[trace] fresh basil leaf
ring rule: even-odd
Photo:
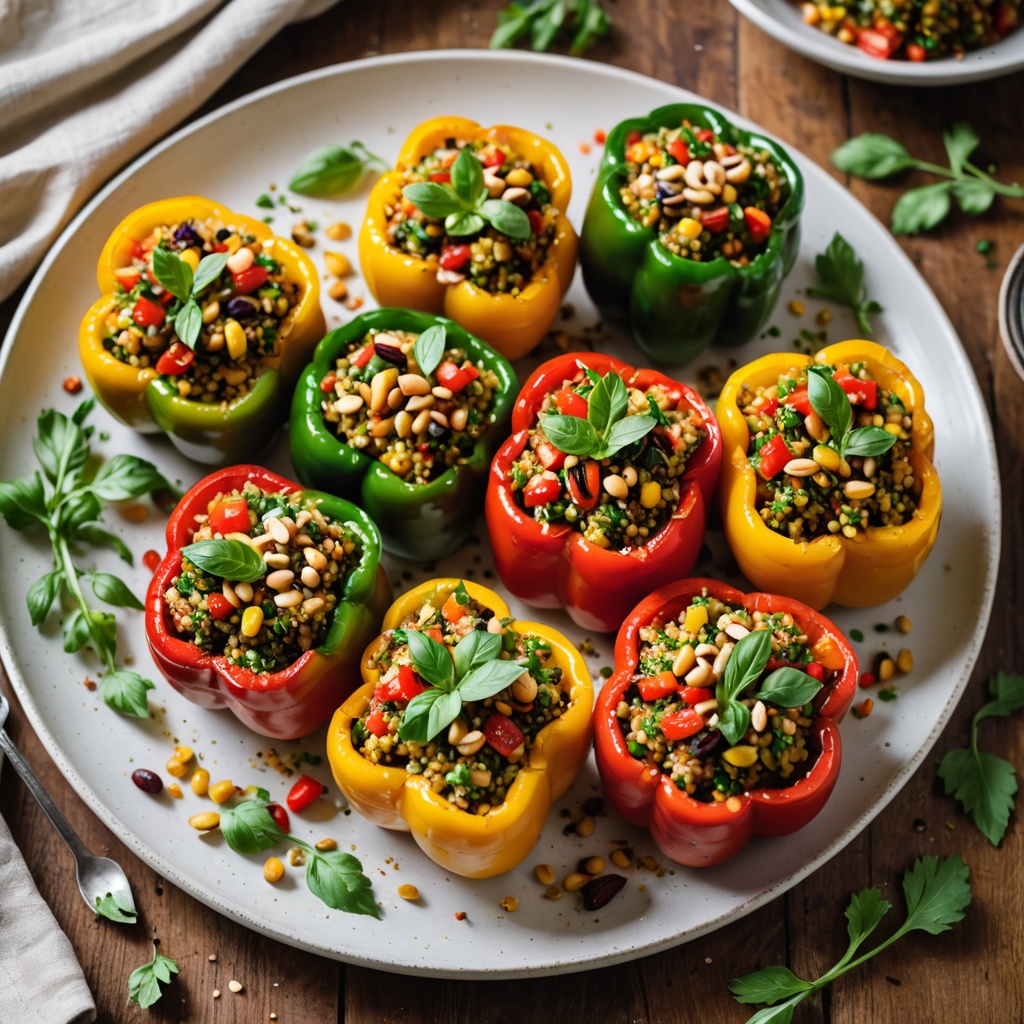
[[[103,573],[85,573],[81,578],[89,582],[97,598],[108,604],[119,607],[127,607],[142,611],[144,606],[121,579],[111,574]]]
[[[540,52],[547,51],[565,20],[566,14],[566,0],[555,0],[546,4],[546,10],[534,20],[531,30],[531,48],[535,51]]]
[[[421,373],[426,377],[430,377],[440,364],[444,354],[446,343],[446,327],[442,324],[435,324],[419,334],[413,346],[413,355]]]
[[[448,215],[445,219],[445,229],[449,236],[460,237],[479,233],[484,228],[484,221],[477,213],[463,211]]]
[[[996,193],[989,183],[983,180],[971,178],[965,178],[952,184],[952,191],[961,209],[969,215],[978,215],[984,213],[992,206]]]
[[[461,639],[452,650],[456,677],[460,679],[477,666],[497,658],[502,651],[502,639],[500,635],[478,630],[473,630]]]
[[[915,161],[903,145],[889,136],[881,133],[865,133],[848,140],[830,154],[833,165],[846,173],[869,180],[884,178],[914,165]]]
[[[431,706],[427,717],[426,728],[426,741],[429,742],[450,725],[460,713],[462,706],[462,700],[460,691],[456,689],[449,692],[441,692],[436,700]]]
[[[128,454],[117,454],[101,467],[89,487],[101,501],[120,501],[135,498],[158,488],[170,486],[165,478],[152,463]]]
[[[83,541],[98,546],[107,546],[113,548],[125,562],[132,565],[133,559],[131,551],[121,539],[112,533],[94,525],[86,524],[74,528],[70,538],[71,541]]]
[[[289,183],[288,189],[299,194],[319,198],[339,196],[352,191],[362,179],[365,163],[352,149],[335,145],[328,145],[313,151],[304,158]]]
[[[37,471],[29,477],[18,478],[8,481],[0,481],[0,514],[4,517],[11,528],[20,531],[35,522],[48,523],[50,517],[46,505],[42,479]]]
[[[463,205],[452,189],[436,182],[418,182],[405,186],[402,190],[402,195],[416,206],[426,217],[441,218],[463,211]]]
[[[267,573],[267,566],[264,560],[249,544],[239,540],[227,539],[210,539],[193,543],[182,548],[182,556],[199,569],[219,578],[236,582],[253,582],[262,578]]]
[[[718,712],[719,718],[718,728],[730,745],[738,743],[744,736],[749,728],[750,720],[750,711],[745,705],[734,699],[730,699],[724,702],[720,699]]]
[[[84,467],[89,455],[88,439],[84,430],[71,419],[56,410],[48,409],[41,412],[37,421],[37,435],[33,440],[33,449],[44,471],[52,482],[56,482],[60,472],[66,476],[76,473]]]
[[[965,909],[971,900],[969,869],[958,855],[954,854],[940,861],[936,856],[921,857],[904,876],[903,889],[908,911],[907,917],[900,929],[901,934],[919,929],[933,935],[949,930],[953,924],[963,919]]]
[[[497,12],[497,26],[488,44],[490,48],[508,48],[514,46],[517,41],[525,36],[529,31],[531,23],[531,17],[530,10],[519,3],[513,1],[504,9]]]
[[[735,699],[759,678],[771,655],[772,648],[770,630],[763,629],[752,631],[738,641],[733,649],[717,687],[724,697],[718,696],[720,705]]]
[[[46,573],[32,584],[27,593],[26,598],[32,624],[37,627],[44,621],[60,592],[62,575],[54,571]]]
[[[574,34],[569,53],[575,56],[579,56],[596,43],[598,38],[607,34],[610,30],[612,21],[610,16],[599,5],[595,0],[578,0],[577,13],[573,23]]]
[[[63,533],[76,531],[83,526],[93,522],[101,516],[102,508],[99,498],[89,489],[81,488],[74,491],[66,497],[63,504],[57,509],[55,517],[55,524],[59,532]]]
[[[130,894],[120,891],[116,893],[108,892],[105,896],[96,898],[94,908],[97,915],[118,923],[137,924],[137,910]]]
[[[595,383],[588,400],[588,420],[598,433],[604,435],[610,426],[625,416],[628,408],[628,391],[621,375],[611,371]]]
[[[790,969],[784,966],[772,966],[733,980],[728,987],[737,1001],[744,1004],[767,1003],[774,1003],[796,994],[809,991],[813,986],[795,975]]]
[[[943,132],[943,140],[949,160],[951,171],[958,176],[962,173],[965,163],[980,144],[981,140],[971,125],[965,121],[959,121]]]
[[[491,226],[512,240],[523,241],[529,239],[531,232],[530,220],[527,215],[520,207],[513,203],[502,199],[488,199],[480,204],[478,212]]]
[[[471,600],[469,593],[464,581],[460,579],[453,593],[456,601],[460,606],[468,606]]]
[[[455,192],[467,206],[472,207],[476,205],[482,193],[486,191],[484,183],[482,166],[480,161],[474,154],[471,148],[467,145],[460,150],[451,168],[451,182]]]
[[[191,266],[176,253],[159,246],[152,250],[152,265],[153,275],[159,284],[181,302],[186,302],[192,294],[193,282],[193,272]]]
[[[363,873],[360,861],[351,854],[337,850],[323,851],[304,845],[307,854],[306,879],[309,890],[330,908],[380,919],[380,909],[374,899],[371,882]]]
[[[658,404],[652,395],[648,394],[647,399],[650,414],[654,417],[656,425],[666,427],[671,424],[665,413]]]
[[[764,680],[760,689],[756,694],[756,698],[782,709],[801,707],[812,699],[822,687],[822,683],[807,673],[791,667],[782,667],[769,674]]]
[[[789,998],[786,1002],[761,1009],[747,1020],[744,1024],[791,1024],[795,1007],[804,998],[806,993],[800,993]]]
[[[95,397],[90,397],[81,401],[73,411],[71,419],[77,426],[83,426],[85,420],[95,407],[96,403]]]
[[[414,668],[427,682],[445,691],[450,690],[454,682],[454,669],[451,656],[447,646],[434,640],[418,630],[408,630],[407,635],[408,646]]]
[[[479,701],[490,697],[511,685],[524,672],[524,666],[517,662],[502,660],[491,660],[479,665],[467,674],[459,684],[458,691],[463,701]]]
[[[655,427],[656,421],[654,417],[644,414],[639,415],[627,416],[611,424],[605,436],[601,457],[608,457],[615,454],[623,448],[645,436]]]
[[[99,690],[100,694],[105,703],[118,712],[137,718],[150,718],[147,696],[147,691],[154,688],[154,684],[133,671],[125,669],[121,669],[114,672],[108,672],[100,679]]]
[[[579,417],[553,413],[547,413],[540,416],[540,424],[549,440],[561,451],[570,455],[588,455],[599,447],[601,440],[597,433],[589,422]]]
[[[909,190],[898,199],[893,209],[891,217],[891,229],[894,234],[914,234],[932,229],[945,218],[950,208],[950,190],[953,182],[943,181]]]
[[[891,904],[882,899],[880,891],[875,888],[868,888],[852,896],[845,913],[848,923],[847,929],[850,939],[850,949],[856,949],[873,932],[884,916],[891,908]]]
[[[116,638],[116,622],[113,615],[105,612],[91,611],[87,614],[79,608],[75,608],[64,622],[64,649],[66,653],[73,653],[91,645],[102,658],[104,651],[113,650]]]
[[[398,735],[400,740],[424,743],[429,741],[428,727],[431,709],[436,701],[446,692],[436,688],[430,688],[419,693],[408,702],[399,727]]]
[[[173,319],[174,330],[180,341],[189,348],[194,350],[202,329],[202,314],[198,303],[191,297],[181,308]]]
[[[149,1007],[158,1001],[162,995],[159,982],[170,983],[171,975],[179,972],[178,964],[173,960],[156,952],[153,961],[134,970],[128,980],[128,991],[130,999],[144,1009]]]
[[[274,820],[263,800],[245,799],[231,806],[222,805],[220,809],[220,829],[228,846],[235,852],[248,855],[258,853],[274,847],[287,837]]]
[[[881,427],[867,426],[858,428],[850,432],[846,439],[846,443],[843,450],[845,455],[866,457],[884,454],[894,445],[896,438]]]
[[[200,261],[197,267],[192,285],[192,296],[200,296],[204,290],[219,279],[226,266],[229,255],[226,251],[208,254]]]
[[[943,757],[938,769],[939,778],[943,780],[945,793],[954,797],[971,817],[975,824],[994,846],[998,846],[1005,834],[1015,805],[1014,796],[1019,791],[1014,766],[1003,758],[984,751],[964,748],[950,750]]]

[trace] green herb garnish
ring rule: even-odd
[[[748,1019],[747,1024],[790,1024],[796,1005],[809,995],[823,989],[837,978],[868,960],[910,932],[920,930],[936,935],[949,930],[953,924],[963,919],[964,910],[971,900],[968,868],[957,854],[942,860],[931,855],[921,858],[903,875],[903,889],[907,907],[907,916],[901,925],[889,938],[857,957],[857,952],[892,907],[877,888],[870,888],[853,895],[845,912],[849,942],[846,952],[836,965],[813,982],[804,981],[784,966],[770,967],[733,980],[729,988],[739,1003],[747,1004],[771,1004]]]
[[[109,892],[103,897],[97,897],[95,901],[95,911],[97,915],[118,923],[136,924],[137,920],[137,911],[131,893],[122,890],[117,892]]]
[[[946,794],[954,797],[971,817],[975,824],[993,845],[998,845],[1005,834],[1018,785],[1013,765],[1005,759],[978,749],[978,727],[981,721],[990,717],[1006,717],[1024,706],[1024,675],[998,672],[988,681],[988,688],[992,699],[981,707],[971,721],[971,747],[949,750],[940,762],[938,773],[944,784]]]
[[[253,582],[263,577],[267,570],[266,562],[247,542],[231,539],[208,539],[191,544],[181,549],[183,557],[198,568],[214,576],[234,582]]]
[[[840,233],[836,232],[824,253],[816,255],[815,265],[819,281],[818,286],[808,288],[807,293],[812,296],[832,301],[848,307],[854,311],[859,326],[869,339],[873,332],[867,315],[883,312],[879,302],[867,298],[864,283],[864,266],[853,249]]]
[[[154,957],[152,961],[134,970],[128,980],[128,990],[130,999],[142,1008],[148,1008],[160,999],[163,994],[159,983],[170,984],[172,976],[179,973],[179,965],[172,959],[157,952],[154,944]]]
[[[179,339],[189,348],[194,350],[202,328],[202,313],[197,300],[204,290],[216,282],[225,268],[229,254],[225,252],[210,253],[200,261],[194,273],[190,265],[176,253],[158,246],[152,252],[152,265],[154,278],[182,304],[168,313],[168,319]]]
[[[912,234],[933,228],[945,218],[951,207],[951,197],[955,198],[962,211],[972,216],[988,211],[997,194],[1012,198],[1024,198],[1024,188],[1016,183],[1009,185],[998,182],[968,160],[980,143],[980,139],[969,122],[959,121],[942,134],[950,166],[945,167],[912,157],[902,144],[889,136],[878,133],[867,133],[854,137],[836,149],[831,156],[832,163],[842,171],[867,180],[878,180],[909,168],[920,169],[947,179],[915,188],[904,193],[893,207],[890,229],[897,234]]]
[[[91,609],[82,586],[87,582],[98,599],[115,607],[142,609],[143,605],[120,579],[106,573],[81,571],[73,559],[84,544],[113,548],[130,565],[133,557],[122,540],[102,527],[103,503],[133,499],[169,484],[152,464],[129,454],[118,454],[92,475],[90,442],[94,427],[82,425],[96,403],[90,398],[79,405],[70,418],[52,408],[39,414],[33,447],[40,465],[33,475],[0,482],[0,512],[11,528],[19,531],[40,526],[49,535],[54,567],[31,585],[26,598],[32,624],[39,627],[63,594],[75,605],[64,624],[64,650],[70,654],[90,645],[106,667],[99,686],[102,699],[117,711],[137,717],[149,717],[146,693],[154,684],[131,670],[116,667],[116,618],[111,612]]]
[[[455,720],[460,713],[464,702],[482,700],[492,696],[509,686],[525,670],[522,663],[501,659],[502,639],[500,635],[475,630],[464,636],[450,652],[448,647],[417,631],[408,630],[406,636],[413,667],[431,686],[411,699],[406,708],[398,734],[400,740],[427,743]]]
[[[596,381],[588,397],[588,418],[548,412],[540,417],[540,423],[549,440],[560,450],[569,455],[588,456],[598,460],[611,457],[623,448],[639,440],[651,431],[657,424],[655,417],[648,414],[628,415],[629,391],[620,375],[611,371],[602,378],[595,376]]]
[[[579,56],[610,31],[612,18],[602,7],[599,0],[524,0],[524,2],[513,2],[497,13],[498,24],[489,43],[490,48],[510,48],[529,34],[531,48],[536,51],[546,51],[560,34],[571,39],[568,52]]]
[[[443,218],[447,234],[454,237],[472,235],[484,230],[485,223],[513,240],[527,240],[531,233],[529,218],[519,206],[507,200],[490,198],[484,179],[482,166],[469,147],[465,146],[460,151],[451,168],[451,184],[432,182],[417,182],[403,187],[402,194],[428,217]]]
[[[387,169],[387,162],[370,151],[360,141],[354,141],[347,147],[329,145],[316,150],[305,157],[289,183],[289,190],[304,195],[321,198],[340,196],[353,190],[360,182],[367,168],[373,163]]]
[[[895,436],[882,428],[871,425],[852,429],[853,413],[849,397],[833,378],[828,367],[810,366],[807,379],[808,395],[811,406],[828,426],[832,441],[841,458],[848,456],[876,456],[886,453],[895,443]]]
[[[440,364],[445,350],[446,340],[446,327],[442,324],[437,324],[428,328],[419,334],[413,346],[413,355],[422,375],[429,378]]]

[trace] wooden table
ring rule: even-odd
[[[1024,555],[1018,510],[1024,500],[1020,469],[1024,458],[1024,389],[998,342],[996,301],[1001,271],[1024,235],[1021,203],[1002,202],[981,219],[955,214],[937,232],[900,242],[940,298],[968,352],[995,426],[1006,511],[999,588],[986,643],[961,707],[916,776],[861,835],[824,867],[773,903],[704,939],[648,958],[600,971],[510,983],[455,982],[388,975],[306,954],[245,929],[167,884],[133,855],[87,810],[47,756],[14,700],[9,730],[88,845],[125,865],[142,909],[142,928],[111,929],[83,911],[67,859],[35,801],[5,772],[0,805],[44,896],[75,947],[104,1022],[142,1019],[126,998],[126,976],[150,957],[153,932],[180,962],[182,973],[148,1017],[159,1021],[219,1021],[344,1022],[348,1024],[532,1021],[573,1018],[597,1022],[742,1022],[749,1015],[727,993],[729,979],[770,964],[785,964],[810,979],[827,969],[846,947],[844,911],[850,892],[875,884],[901,909],[899,877],[917,855],[959,853],[971,866],[974,898],[965,921],[938,939],[918,932],[799,1008],[794,1020],[846,1024],[1024,1020],[1024,902],[1020,882],[1022,831],[1018,815],[999,849],[994,849],[943,793],[935,768],[944,751],[967,743],[970,718],[983,701],[985,680],[995,671],[1022,668],[1020,616]],[[875,85],[839,76],[782,48],[746,22],[723,0],[626,0],[615,5],[615,33],[590,56],[684,86],[759,123],[827,168],[829,152],[850,135],[871,130],[900,134],[914,155],[942,161],[941,129],[960,118],[969,118],[983,138],[983,162],[998,159],[1003,180],[1024,180],[1024,152],[1018,131],[1024,74],[960,88],[912,90]],[[452,47],[485,47],[503,1],[406,3],[401,0],[349,0],[315,21],[287,29],[244,67],[207,106],[211,109],[279,78],[372,54]],[[1024,733],[1017,718],[985,724],[983,745],[1024,767]],[[854,182],[853,192],[884,221],[900,188]],[[995,270],[974,249],[981,238],[992,239]],[[0,327],[6,328],[16,304],[0,304]],[[246,985],[239,997],[227,991],[232,977]],[[950,594],[950,616],[960,614],[956,594]]]

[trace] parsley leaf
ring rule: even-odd
[[[815,265],[818,277],[818,285],[807,289],[809,295],[829,300],[848,307],[854,311],[859,326],[869,339],[874,334],[867,315],[882,312],[882,308],[876,301],[868,299],[864,285],[864,266],[851,245],[843,237],[840,233],[836,232],[824,253],[816,256]]]
[[[497,13],[497,26],[488,45],[492,48],[510,48],[528,36],[532,50],[540,52],[548,50],[559,37],[570,37],[569,52],[574,55],[582,54],[610,31],[612,18],[601,6],[600,0],[514,0]]]
[[[160,999],[163,993],[160,988],[160,983],[170,983],[173,975],[179,973],[179,965],[172,959],[154,951],[154,960],[134,970],[128,980],[128,990],[130,999],[135,1002],[142,1008],[148,1008]]]
[[[95,903],[96,914],[118,923],[134,924],[137,920],[137,911],[130,891],[119,890],[115,892],[109,892],[103,897],[97,897]]]

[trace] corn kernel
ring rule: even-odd
[[[197,796],[205,796],[209,790],[210,778],[210,773],[205,769],[200,768],[193,773],[190,782],[192,790]]]
[[[729,763],[737,767],[750,767],[758,760],[759,752],[758,748],[750,745],[740,745],[727,749],[721,756]]]
[[[241,626],[241,631],[244,636],[251,637],[255,637],[259,632],[263,624],[264,614],[261,606],[251,606],[246,608],[242,615]]]
[[[684,217],[679,222],[677,226],[677,232],[683,237],[689,240],[693,240],[699,237],[702,231],[702,226],[699,222],[692,218]]]
[[[325,253],[325,264],[328,271],[332,276],[341,277],[347,276],[353,273],[351,262],[345,254],[339,252],[329,251]]]
[[[204,832],[209,831],[218,827],[220,823],[220,817],[217,812],[207,811],[194,815],[188,819],[188,823],[193,829]]]
[[[316,849],[320,851],[329,851],[337,849],[338,845],[336,840],[332,838],[325,838],[318,841],[314,844]]]
[[[563,887],[566,892],[576,892],[582,889],[590,880],[590,876],[579,872],[572,872],[563,880]]]
[[[263,868],[264,879],[271,884],[275,884],[280,881],[284,874],[284,865],[277,857],[271,856],[266,861]]]
[[[799,316],[803,315],[805,311],[805,307],[803,303],[796,299],[794,299],[789,302],[788,307],[789,311],[795,316]]]
[[[625,849],[617,848],[610,855],[613,864],[620,868],[627,868],[631,866],[631,859],[629,854]]]
[[[510,913],[514,912],[518,909],[519,901],[517,897],[511,896],[505,896],[499,902],[499,904],[503,910]]]
[[[892,658],[885,657],[880,660],[877,667],[877,676],[880,682],[887,682],[894,677],[896,665]]]
[[[186,764],[193,758],[193,752],[191,748],[185,745],[180,745],[175,747],[174,751],[174,755],[177,759]]]
[[[172,757],[167,762],[165,768],[168,774],[176,778],[182,778],[186,775],[188,770],[186,765],[176,757]]]
[[[235,790],[234,783],[230,780],[222,780],[213,784],[209,787],[208,794],[211,800],[218,804],[223,804],[234,794]]]
[[[899,615],[895,621],[895,626],[900,633],[907,634],[912,631],[912,624],[910,619],[905,615]]]
[[[684,628],[687,633],[697,634],[701,628],[708,623],[708,611],[706,605],[692,605],[687,609],[684,621]]]
[[[817,445],[813,450],[812,454],[815,462],[824,469],[828,471],[835,472],[840,468],[841,461],[839,453],[834,449],[826,445]]]
[[[896,660],[896,665],[900,672],[904,674],[909,673],[913,668],[913,657],[912,652],[908,649],[901,649],[898,654]]]
[[[237,361],[241,359],[247,354],[248,342],[244,328],[235,319],[230,319],[225,323],[224,334],[229,356],[232,360]]]
[[[640,502],[643,508],[652,508],[656,506],[661,499],[662,493],[661,485],[655,481],[648,481],[641,487]]]
[[[176,783],[170,783],[167,787],[167,791],[169,795],[176,799],[180,799],[182,796],[182,792],[179,785]]]
[[[404,883],[397,888],[398,895],[403,899],[409,901],[414,901],[419,899],[419,890],[415,885],[408,883]]]
[[[330,240],[339,241],[344,240],[352,236],[352,229],[349,224],[342,222],[336,222],[331,224],[325,229],[325,233]]]
[[[200,260],[198,252],[193,246],[182,251],[179,255],[182,261],[189,265],[189,266],[194,273],[197,268]]]
[[[538,864],[535,869],[535,874],[539,882],[546,886],[551,885],[554,880],[554,871],[550,864]]]

